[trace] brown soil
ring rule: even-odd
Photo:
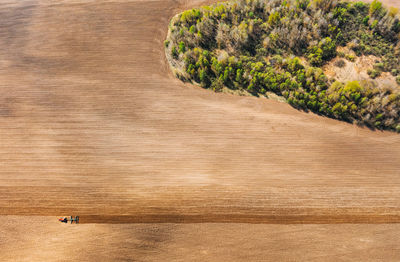
[[[5,252],[0,252],[0,261],[38,261],[42,262],[49,261],[169,261],[318,261],[400,261],[400,225],[370,225],[366,224],[358,225],[297,225],[233,224],[124,224],[120,225],[96,224],[67,225],[58,223],[53,217],[28,217],[2,216],[2,227],[11,229],[0,235],[0,250]]]
[[[0,167],[0,215],[80,215],[83,222],[111,223],[132,222],[231,222],[264,223],[369,223],[400,222],[400,135],[388,132],[378,132],[295,110],[285,103],[258,98],[219,94],[181,83],[173,77],[165,60],[163,45],[170,17],[181,10],[206,3],[202,1],[151,1],[127,0],[91,1],[87,0],[61,1],[40,0],[36,1],[3,1],[0,5]],[[27,254],[17,248],[20,242],[34,243],[34,249],[43,250],[47,242],[38,242],[32,225],[25,227],[27,218],[1,226],[0,260],[22,261]],[[232,239],[226,250],[242,244],[243,233],[255,238],[275,227],[221,225],[213,226],[187,225],[186,231],[194,230],[192,237],[199,237],[196,232],[205,228],[211,232],[205,240],[220,232],[233,231],[222,238]],[[125,225],[104,225],[96,227],[82,224],[80,233],[64,234],[68,244],[75,238],[99,239],[93,232],[111,232],[123,230]],[[303,232],[293,238],[304,236],[325,238],[335,234],[313,235],[305,225],[288,229]],[[396,226],[377,226],[377,231],[392,239]],[[49,237],[62,227],[38,223]],[[12,233],[19,225],[24,229],[12,248],[6,239],[14,239]],[[69,255],[68,245],[57,242],[55,248],[61,248],[60,257]],[[281,244],[292,238],[293,232],[279,239]],[[347,226],[337,227],[345,240]],[[129,225],[145,231],[149,229],[144,225]],[[43,261],[33,252],[31,261]],[[171,240],[169,248],[180,247]],[[363,226],[357,226],[356,232],[363,232]],[[182,232],[180,243],[186,243]],[[94,243],[90,250],[94,252],[97,248]],[[194,249],[195,242],[187,245]],[[319,230],[328,230],[322,225]],[[254,255],[264,255],[258,251]]]
[[[400,208],[400,135],[388,132],[375,132],[338,121],[298,111],[286,104],[257,98],[218,94],[196,87],[186,86],[172,76],[164,58],[163,45],[169,18],[183,8],[189,8],[189,2],[138,1],[59,3],[44,1],[33,3],[24,1],[0,6],[4,26],[1,35],[3,67],[0,75],[2,95],[0,126],[1,143],[0,214],[41,215],[78,214],[84,219],[85,215],[124,217],[124,221],[137,222],[169,221],[210,222],[278,222],[399,222]]]

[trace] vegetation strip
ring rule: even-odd
[[[170,22],[168,35],[165,44],[167,58],[176,76],[183,80],[197,83],[204,87],[218,92],[228,90],[240,93],[246,92],[253,95],[265,95],[271,92],[282,97],[295,108],[374,128],[391,130],[400,132],[400,87],[396,86],[382,88],[372,80],[384,72],[388,72],[394,76],[400,86],[400,18],[398,9],[384,7],[376,0],[369,4],[361,2],[338,2],[334,0],[236,0],[185,11],[175,16]],[[322,66],[337,56],[354,61],[356,56],[374,55],[380,59],[368,72],[370,80],[340,82],[325,76]],[[348,48],[352,53],[346,54],[337,50],[340,46]],[[334,65],[343,66],[344,61],[339,60]]]

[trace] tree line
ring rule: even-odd
[[[371,78],[376,78],[383,72],[391,72],[400,86],[400,22],[398,9],[386,8],[376,0],[369,4],[361,2],[340,2],[332,0],[237,0],[185,11],[171,19],[168,38],[165,42],[168,58],[181,79],[197,82],[205,88],[220,91],[224,89],[243,90],[255,95],[273,92],[285,98],[292,106],[304,110],[309,110],[326,116],[376,128],[400,131],[400,95],[399,88],[382,88],[374,85],[372,81],[354,81],[343,83],[328,78],[320,67],[340,54],[337,50],[337,46],[348,46],[357,56],[366,55],[375,55],[381,59],[368,72]],[[308,60],[305,64],[301,59]]]

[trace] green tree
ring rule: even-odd
[[[185,44],[182,40],[180,43],[179,41],[179,53],[184,53],[186,50]]]
[[[377,0],[375,0],[370,4],[370,8],[369,11],[370,15],[375,15],[379,13],[381,11],[382,7],[382,3]]]
[[[176,59],[177,57],[178,59],[178,52],[175,46],[174,45],[171,49],[171,53],[172,57]]]

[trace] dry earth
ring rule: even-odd
[[[350,257],[399,261],[398,252],[385,252],[381,250],[398,250],[399,230],[398,225],[262,225],[226,224],[82,225],[71,227],[51,222],[55,219],[26,216],[80,215],[83,222],[113,223],[144,222],[343,223],[371,223],[400,222],[400,135],[388,132],[378,132],[295,110],[286,104],[270,100],[214,93],[181,83],[172,76],[164,59],[163,43],[169,19],[180,10],[200,5],[205,1],[104,0],[100,1],[2,0],[0,7],[0,215],[24,215],[20,216],[1,216],[0,234],[0,261],[54,261],[73,260],[92,261],[121,259],[136,260],[182,260],[201,259],[196,246],[204,246],[211,260],[265,260],[267,255],[285,260],[327,260],[337,258],[347,261]],[[156,239],[166,230],[173,233],[174,238]],[[156,245],[166,251],[166,256],[145,245]],[[52,247],[52,255],[44,256],[47,245]],[[356,246],[367,235],[368,245]],[[294,249],[298,241],[303,244]]]
[[[61,224],[51,217],[29,217],[30,221],[26,218],[19,216],[8,216],[2,218],[2,226],[13,230],[8,230],[5,235],[0,235],[0,249],[8,252],[0,252],[0,261],[41,261],[175,261],[217,261],[330,261],[334,262],[345,261],[376,261],[395,262],[400,261],[400,225],[390,225],[384,224],[376,225],[352,225],[346,224],[336,225],[289,225],[251,224],[124,224],[117,225],[107,224],[92,224],[70,225]]]
[[[358,81],[367,80],[373,82],[377,87],[386,89],[398,89],[399,85],[397,84],[396,79],[391,73],[387,72],[383,72],[380,76],[373,80],[369,77],[368,73],[368,69],[373,69],[373,66],[378,59],[374,56],[370,55],[371,56],[364,56],[356,57],[355,62],[348,61],[345,59],[339,57],[335,58],[324,66],[323,67],[324,72],[328,77],[333,78],[339,81],[344,82],[357,80]],[[342,67],[336,66],[336,62],[340,61],[341,60],[346,64]]]

